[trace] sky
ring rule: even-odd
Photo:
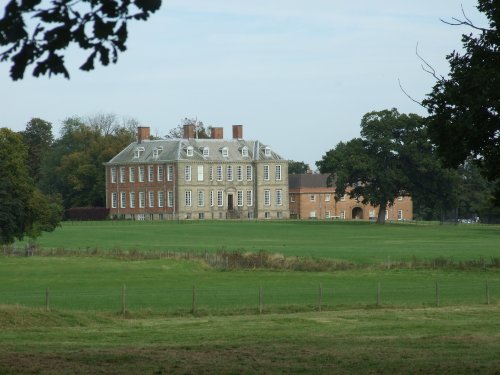
[[[31,118],[38,117],[52,123],[55,136],[59,135],[62,120],[72,116],[89,116],[100,113],[112,113],[120,117],[134,117],[144,126],[149,126],[153,135],[163,136],[187,117],[195,117],[207,126],[223,126],[225,139],[232,137],[232,124],[243,124],[244,139],[260,140],[286,159],[305,162],[315,169],[315,162],[339,143],[359,136],[361,117],[368,112],[396,108],[402,113],[426,115],[426,111],[407,97],[400,88],[398,80],[413,98],[420,101],[431,91],[435,79],[423,71],[415,49],[440,75],[447,76],[449,69],[445,56],[454,50],[461,50],[461,34],[473,32],[466,27],[445,25],[440,19],[462,18],[462,9],[474,23],[485,25],[485,17],[477,11],[474,0],[430,0],[410,1],[392,0],[360,1],[316,0],[164,0],[161,9],[148,20],[129,24],[128,50],[120,55],[118,63],[86,72],[77,70],[86,57],[76,48],[67,49],[66,65],[71,75],[70,81],[61,76],[33,78],[29,69],[22,81],[12,81],[9,76],[9,63],[0,63],[0,125],[21,132]]]

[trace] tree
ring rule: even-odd
[[[75,117],[69,118],[63,121],[62,134],[60,138],[55,141],[51,150],[43,164],[41,185],[44,192],[52,194],[61,194],[65,208],[78,207],[105,206],[105,177],[103,163],[108,161],[135,139],[136,133],[120,124],[114,115],[99,115],[84,118]],[[128,125],[132,120],[128,119],[123,124]]]
[[[94,63],[97,57],[102,65],[108,65],[110,61],[117,63],[118,53],[126,50],[126,41],[128,36],[127,22],[131,20],[146,20],[161,7],[161,0],[113,0],[107,1],[85,0],[46,0],[10,0],[5,7],[4,15],[0,20],[0,45],[7,48],[0,53],[0,61],[10,60],[12,64],[10,74],[13,80],[22,79],[28,66],[34,65],[33,75],[37,77],[42,75],[62,74],[69,79],[69,73],[65,65],[63,51],[73,43],[83,50],[90,50],[90,54],[79,69],[86,71],[94,70]]]
[[[496,190],[497,204],[500,204],[500,54],[500,34],[498,27],[500,20],[500,3],[496,0],[479,0],[478,9],[488,17],[489,28],[475,26],[464,14],[465,20],[454,20],[451,25],[466,25],[478,31],[479,35],[462,35],[462,41],[465,52],[461,53],[454,51],[446,57],[450,66],[450,72],[447,78],[437,76],[431,71],[437,81],[431,92],[423,102],[429,113],[428,121],[430,135],[440,154],[449,166],[457,167],[469,157],[480,167],[483,175],[491,181],[496,181]]]
[[[17,239],[21,240],[26,235],[36,239],[43,231],[53,231],[61,220],[61,207],[56,200],[45,196],[38,190],[34,186],[26,165],[27,150],[22,141],[21,135],[17,134],[6,128],[0,128],[0,244],[10,244]]]
[[[189,125],[194,125],[195,129],[195,137],[198,139],[209,139],[211,134],[211,126],[205,128],[203,121],[198,121],[197,118],[191,118],[185,117],[187,118],[182,119],[180,124],[176,127],[170,130],[168,134],[164,137],[173,139],[178,138],[184,138],[184,126]]]
[[[307,173],[310,169],[309,165],[303,162],[295,161],[289,161],[288,168],[288,173],[291,174],[302,174]]]
[[[53,142],[52,124],[39,118],[32,118],[27,124],[25,130],[21,132],[23,142],[27,148],[27,164],[31,178],[32,178],[37,184],[40,178],[40,170],[42,161],[49,150]]]
[[[361,123],[361,138],[355,138],[347,142],[341,142],[333,149],[327,152],[320,161],[316,163],[322,173],[329,173],[331,182],[336,186],[336,199],[340,199],[346,193],[352,198],[366,204],[370,204],[379,208],[377,223],[384,223],[387,207],[393,205],[396,198],[400,196],[417,195],[415,196],[439,197],[449,193],[446,189],[449,185],[446,176],[433,154],[432,146],[427,138],[423,119],[415,114],[399,114],[396,109],[374,112],[370,112],[363,116]]]
[[[458,168],[461,182],[458,209],[458,218],[471,219],[479,217],[481,221],[486,223],[497,221],[500,216],[500,208],[494,206],[494,184],[484,178],[481,174],[479,169],[475,163],[468,159],[463,165]]]

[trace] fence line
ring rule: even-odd
[[[386,287],[380,281],[374,285],[376,293],[370,299],[370,291],[365,287],[348,287],[342,288],[320,282],[318,288],[306,287],[289,289],[263,285],[257,287],[240,289],[225,289],[218,287],[199,287],[193,284],[191,288],[168,288],[164,291],[148,288],[136,288],[122,284],[121,295],[119,289],[100,293],[72,291],[59,292],[53,288],[45,287],[44,309],[48,312],[54,309],[99,310],[119,310],[123,316],[131,310],[148,309],[170,311],[183,311],[195,314],[201,310],[206,311],[252,309],[259,313],[290,307],[305,310],[309,309],[319,311],[340,307],[354,307],[375,305],[376,307],[419,306],[467,305],[483,303],[489,305],[496,302],[493,298],[492,285],[488,279],[483,282],[470,283],[470,288],[458,287],[454,288],[437,281],[429,285],[416,288],[404,288]],[[24,294],[17,292],[16,294],[0,293],[0,304],[17,304],[31,306],[43,306],[42,291]]]

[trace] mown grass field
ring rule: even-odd
[[[207,222],[146,222],[64,223],[61,228],[38,239],[42,249],[71,249],[71,257],[58,250],[55,256],[0,256],[0,374],[305,374],[500,374],[500,273],[497,263],[500,253],[500,227],[476,225],[439,225],[391,224],[383,226],[357,222]],[[210,266],[201,258],[188,260],[164,257],[115,257],[112,249],[119,249],[121,253],[209,252],[226,251],[279,253],[287,257],[322,258],[344,261],[354,265],[344,270],[315,272],[268,269],[235,269]],[[196,289],[196,312],[191,314],[193,285]],[[45,293],[48,288],[50,311],[45,311]],[[262,291],[263,311],[259,315],[259,287]],[[427,260],[415,268],[411,266],[414,259]],[[381,290],[380,305],[376,305],[378,284]],[[124,286],[126,313],[122,315]],[[323,288],[319,312],[319,285]],[[441,266],[435,267],[434,259],[440,260]],[[486,281],[490,299],[487,305]]]
[[[45,233],[38,241],[41,247],[50,248],[110,250],[114,248],[126,250],[131,249],[167,251],[215,251],[220,249],[256,252],[262,250],[287,256],[305,256],[341,259],[367,264],[386,262],[389,256],[392,260],[409,260],[415,257],[423,259],[441,257],[465,260],[496,257],[500,256],[500,226],[466,225],[387,224],[383,226],[365,222],[308,222],[302,221],[274,222],[250,221],[234,222],[229,221],[157,222],[110,222],[63,223],[62,227],[51,233]]]
[[[53,311],[49,314],[39,310],[14,307],[0,307],[0,374],[135,374],[402,374],[497,374],[500,369],[499,305],[436,308],[348,310],[310,313],[190,317],[171,318],[157,317],[125,319],[109,314]]]
[[[377,287],[380,282],[380,303],[385,306],[400,307],[434,306],[436,302],[435,283],[438,282],[440,305],[458,305],[481,304],[486,302],[485,284],[488,280],[490,291],[490,302],[495,303],[500,300],[500,271],[488,269],[476,269],[467,271],[443,269],[359,269],[331,272],[306,272],[255,270],[242,270],[230,271],[214,269],[198,261],[162,259],[134,261],[93,257],[12,257],[0,259],[0,304],[18,304],[34,307],[45,307],[45,289],[49,289],[50,308],[56,309],[120,312],[122,308],[122,286],[126,285],[126,304],[129,311],[148,310],[172,315],[188,313],[192,307],[192,286],[196,287],[196,306],[201,312],[218,313],[258,312],[259,288],[261,286],[265,311],[292,310],[312,311],[317,309],[320,283],[322,287],[322,303],[324,308],[365,307],[375,306],[377,299]]]

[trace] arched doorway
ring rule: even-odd
[[[358,207],[354,207],[352,211],[352,219],[356,219],[359,220],[363,219],[363,212],[362,208]]]

